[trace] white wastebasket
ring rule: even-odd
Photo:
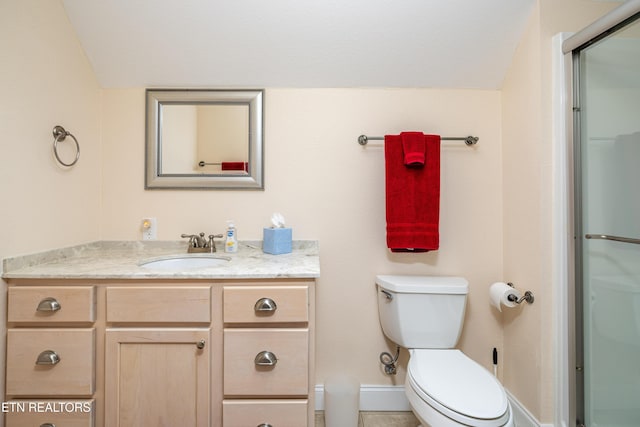
[[[330,377],[325,380],[324,391],[324,403],[325,427],[358,427],[360,388],[359,380],[349,375],[340,376]]]

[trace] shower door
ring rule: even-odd
[[[576,285],[577,423],[590,427],[640,427],[640,21],[631,20],[620,27],[574,51],[575,172]]]

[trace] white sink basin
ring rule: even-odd
[[[144,268],[156,270],[169,271],[177,271],[188,270],[221,266],[227,264],[232,258],[206,254],[198,254],[196,255],[179,255],[154,258],[142,261],[139,265]]]

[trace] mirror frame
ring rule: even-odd
[[[263,127],[264,117],[264,89],[162,89],[148,88],[146,92],[146,144],[145,167],[145,189],[187,189],[264,190],[264,131]],[[166,105],[182,104],[187,105],[210,104],[222,104],[249,105],[249,129],[248,142],[249,146],[248,165],[248,175],[200,174],[161,174],[161,139],[162,115],[161,106]]]

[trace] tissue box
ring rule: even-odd
[[[271,254],[281,254],[290,253],[292,250],[292,228],[263,228],[263,252]]]

